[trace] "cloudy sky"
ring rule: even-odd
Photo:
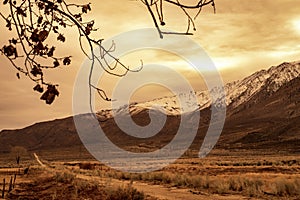
[[[213,14],[212,8],[208,6],[195,22],[197,29],[193,36],[188,36],[201,46],[211,58],[219,70],[224,82],[240,79],[258,70],[268,68],[273,65],[277,65],[285,61],[291,61],[300,60],[300,8],[298,0],[254,0],[250,1],[240,0],[216,0],[217,13]],[[67,42],[62,52],[73,56],[72,65],[46,73],[48,80],[60,84],[59,89],[61,93],[58,99],[50,107],[38,99],[40,95],[32,91],[34,84],[24,78],[17,80],[15,74],[16,73],[4,56],[0,55],[0,65],[1,69],[0,78],[0,89],[1,93],[0,100],[0,130],[4,129],[19,128],[38,122],[72,115],[72,91],[77,72],[85,58],[80,51],[76,38],[76,31],[66,32]],[[108,39],[115,35],[136,29],[153,27],[153,23],[145,7],[140,1],[130,0],[101,1],[91,0],[92,4],[92,11],[89,16],[94,19],[99,30],[94,37]],[[183,74],[190,82],[195,89],[201,89],[196,86],[204,84],[198,74],[195,74],[188,64],[180,60],[180,58],[161,51],[144,50],[127,56],[122,59],[131,65],[138,64],[141,58],[146,64],[154,62],[158,64],[166,65]],[[179,8],[165,4],[165,21],[168,29],[185,32],[187,19]],[[167,94],[167,89],[157,86],[149,86],[138,90],[132,100],[142,101]],[[110,93],[117,78],[106,76],[101,79],[101,86]],[[6,24],[1,18],[0,25],[1,36],[0,45],[3,46],[12,35],[2,27]],[[108,105],[97,99],[98,108],[103,108]],[[149,73],[149,77],[156,76],[158,72]],[[170,84],[177,84],[174,82],[170,81]],[[3,13],[3,5],[0,9]]]

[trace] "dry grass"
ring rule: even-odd
[[[61,172],[63,173],[56,173],[54,179],[58,182],[66,184],[71,184],[74,188],[74,194],[73,192],[75,199],[76,199],[80,198],[80,194],[84,193],[88,191],[97,191],[102,194],[101,199],[106,200],[119,200],[123,199],[130,200],[142,200],[146,199],[144,193],[138,191],[129,184],[121,186],[116,187],[100,185],[99,184],[98,182],[90,180],[88,181],[80,179],[76,179],[76,176],[73,174],[65,172]],[[101,198],[98,195],[97,198]],[[86,165],[84,166],[88,166],[90,165]]]
[[[116,189],[117,188],[108,189],[106,190],[107,194],[108,194],[107,199],[112,200],[119,200],[123,199],[134,200],[144,200],[145,198],[145,197],[144,193],[138,191],[134,188],[133,188],[131,184],[129,184],[125,186],[120,186]]]
[[[242,195],[246,197],[255,197],[259,199],[300,199],[300,176],[299,172],[300,166],[300,157],[296,155],[292,156],[251,156],[222,156],[208,157],[204,159],[192,158],[184,158],[169,166],[160,171],[141,174],[133,174],[116,171],[95,161],[71,162],[67,163],[66,161],[53,163],[49,161],[49,166],[55,170],[63,172],[55,174],[52,178],[55,183],[63,188],[68,187],[64,192],[72,195],[65,199],[78,199],[85,197],[89,192],[92,195],[100,195],[102,199],[119,199],[123,197],[126,199],[141,199],[146,198],[144,194],[137,191],[130,185],[125,185],[121,187],[108,187],[92,181],[86,181],[80,180],[73,175],[76,174],[90,175],[94,177],[109,177],[121,180],[126,180],[147,182],[151,184],[164,185],[168,187],[188,188],[194,193],[217,194]],[[51,186],[50,188],[56,188],[51,194],[55,200],[62,197],[63,193],[58,187]]]
[[[224,176],[207,176],[195,175],[191,176],[184,174],[184,175],[168,173],[169,172],[155,172],[143,174],[131,174],[119,172],[120,173],[115,172],[108,175],[114,178],[128,180],[143,181],[150,182],[154,184],[159,184],[168,185],[174,187],[184,188],[188,188],[199,191],[204,191],[208,193],[219,194],[241,194],[245,196],[254,197],[260,197],[268,195],[272,196],[285,197],[296,197],[300,195],[300,176],[277,176],[279,177],[274,179],[267,176],[263,177],[256,175],[246,175]]]
[[[135,200],[140,200],[149,199],[143,193],[138,191],[130,184],[122,186],[113,186],[104,184],[100,184],[99,182],[91,180],[85,180],[77,178],[74,174],[66,172],[56,172],[56,174],[52,175],[48,173],[39,171],[35,176],[30,178],[34,181],[20,183],[11,193],[6,196],[6,199],[26,199],[30,200],[37,199],[46,200],[50,199],[57,200],[63,199],[74,200],[93,199],[98,200],[118,200],[122,199]]]
[[[295,179],[288,179],[280,178],[276,178],[272,185],[272,193],[277,196],[295,196],[300,195],[300,179],[299,177]]]
[[[165,185],[170,187],[189,188],[193,191],[199,191],[211,194],[237,194],[249,197],[267,198],[300,198],[300,176],[298,172],[300,165],[299,158],[289,157],[284,160],[282,157],[271,157],[267,159],[257,159],[257,157],[253,157],[244,160],[240,158],[236,159],[229,158],[231,159],[221,161],[217,160],[209,160],[209,159],[202,161],[198,159],[182,159],[161,171],[141,174],[133,174],[120,172],[112,170],[102,172],[98,170],[94,170],[89,172],[95,176],[99,175],[123,180],[142,181],[159,185]]]

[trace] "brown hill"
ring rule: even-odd
[[[266,86],[258,93],[245,103],[234,109],[227,109],[229,110],[221,140],[218,142],[227,144],[228,148],[271,149],[269,150],[279,151],[300,152],[300,78],[297,78],[284,85],[275,93],[270,93]]]

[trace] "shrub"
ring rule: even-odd
[[[80,163],[79,166],[80,169],[89,170],[94,170],[95,169],[95,165],[91,163]]]
[[[273,189],[273,193],[279,196],[291,196],[300,195],[300,187],[299,180],[295,179],[294,181],[292,180],[285,179],[281,178],[277,178],[275,181]]]
[[[116,189],[110,189],[108,192],[108,194],[107,199],[112,200],[119,200],[123,199],[130,200],[144,200],[145,198],[145,196],[143,192],[140,192],[133,188],[131,184],[126,185],[128,186],[119,187]]]
[[[65,172],[61,173],[57,172],[54,178],[57,182],[64,183],[72,183],[74,181],[75,177],[75,175],[68,173]]]

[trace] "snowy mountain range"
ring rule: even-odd
[[[219,92],[217,92],[224,88],[215,88],[210,91],[202,91],[183,93],[179,94],[188,101],[184,103],[189,105],[192,109],[197,109],[202,110],[209,107],[214,103],[215,104],[224,98],[226,102],[226,106],[231,106],[231,108],[235,108],[244,103],[264,88],[266,88],[269,94],[276,92],[283,85],[300,76],[300,61],[297,62],[285,62],[277,66],[272,67],[267,70],[263,70],[256,72],[242,80],[231,82],[224,85],[225,92],[225,96],[218,96]],[[159,109],[169,115],[179,115],[186,112],[180,105],[179,98],[176,96],[171,96],[155,99],[150,101],[139,103],[133,103],[129,105],[125,105],[113,111],[111,110],[103,110],[97,113],[100,116],[108,118],[113,117],[113,115],[125,113],[128,108],[131,114],[135,114],[147,109]],[[189,101],[195,96],[197,100],[196,104]],[[213,103],[210,95],[214,95],[215,100]]]
[[[197,109],[201,110],[201,116],[197,133],[194,143],[190,147],[192,150],[199,151],[201,145],[211,119],[212,103],[217,103],[222,99],[226,98],[226,117],[224,127],[221,135],[216,146],[216,149],[256,151],[264,153],[268,152],[273,154],[278,152],[299,153],[300,135],[300,62],[291,62],[289,63],[283,63],[278,66],[274,66],[267,70],[261,70],[241,80],[229,83],[224,86],[226,96],[218,95],[218,91],[223,88],[214,88],[212,92],[205,91],[201,91],[193,93],[189,92],[179,95],[188,101],[193,96],[197,97],[196,103],[184,102],[193,109]],[[180,114],[184,112],[191,112],[191,109],[181,110],[181,107],[176,96],[169,96],[142,103],[134,103],[115,110],[104,110],[98,113],[99,117],[106,117],[108,120],[99,120],[99,124],[108,138],[121,148],[132,150],[133,152],[146,151],[153,151],[162,148],[172,140],[177,132],[181,118]],[[74,153],[83,147],[75,126],[73,116],[66,118],[43,122],[34,124],[25,128],[17,130],[4,130],[0,132],[0,152],[9,153],[11,146],[24,146],[29,150],[35,152],[38,150],[56,150],[61,154],[63,148]],[[118,127],[114,118],[111,118],[114,112],[118,114],[124,114],[128,107],[132,116],[133,121],[142,126],[146,126],[151,122],[148,111],[155,109],[162,110],[167,113],[166,122],[163,128],[155,136],[148,138],[135,138],[127,134]],[[210,93],[216,94],[214,102],[210,99]],[[161,105],[160,109],[152,105]],[[154,112],[155,115],[160,113]]]

